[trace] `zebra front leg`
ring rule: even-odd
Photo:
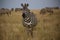
[[[33,28],[29,28],[28,31],[28,35],[29,37],[33,37]]]
[[[30,29],[31,28],[27,28],[26,30],[28,38],[29,36],[30,38],[32,33]]]

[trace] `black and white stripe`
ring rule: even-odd
[[[30,10],[28,8],[28,4],[21,4],[21,5],[23,8],[22,12],[22,16],[23,20],[22,18],[23,22],[22,20],[23,25],[26,29],[28,34],[28,36],[32,36],[33,38],[33,30],[37,23],[37,20],[34,13],[30,12]]]

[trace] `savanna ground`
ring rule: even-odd
[[[40,15],[40,10],[32,10],[30,11],[34,12],[35,16],[36,15],[38,22],[38,23],[35,28],[33,32],[33,36],[35,37],[31,38],[27,36],[27,32],[25,31],[25,27],[23,27],[22,20],[22,15],[21,17],[22,14],[20,10],[20,12],[16,12],[12,11],[10,16],[6,15],[4,15],[0,16],[0,40],[60,40],[60,9],[58,10],[54,10],[54,12],[51,16],[49,13],[43,14],[45,15],[41,14]]]

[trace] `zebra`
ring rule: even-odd
[[[24,27],[26,28],[28,36],[34,37],[33,36],[33,30],[37,23],[37,18],[36,18],[34,13],[26,10],[24,9],[22,13],[23,22],[22,20],[22,22]]]

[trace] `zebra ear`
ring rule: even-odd
[[[28,2],[27,4],[27,8],[29,6]]]
[[[21,3],[22,8],[23,7],[23,3]]]

